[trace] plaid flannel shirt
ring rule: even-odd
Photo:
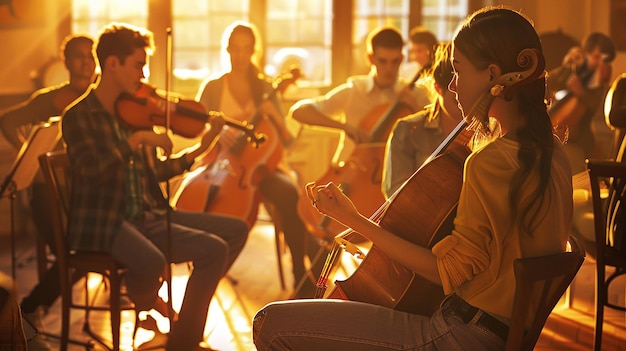
[[[147,187],[146,191],[155,199],[161,209],[167,206],[158,182],[164,181],[189,169],[191,165],[184,157],[160,161],[153,152],[149,157],[155,158],[150,163],[145,160],[146,153],[132,151],[125,138],[121,138],[116,129],[117,119],[104,109],[93,90],[64,114],[61,122],[63,137],[65,141],[70,162],[72,175],[70,210],[68,221],[69,246],[74,249],[109,252],[120,227],[126,216],[126,203],[128,199],[127,166],[132,160],[138,173],[154,174],[154,177],[147,177],[145,183]],[[152,165],[150,171],[146,173],[148,165]],[[147,210],[158,210],[154,207]]]

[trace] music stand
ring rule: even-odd
[[[59,128],[60,117],[56,116],[50,118],[47,122],[43,122],[33,127],[27,139],[22,145],[8,175],[7,175],[0,188],[0,198],[8,195],[10,199],[11,245],[11,260],[12,278],[16,282],[15,253],[15,236],[14,213],[14,201],[17,192],[30,186],[39,169],[38,157],[43,154],[53,150],[60,139],[61,135]]]

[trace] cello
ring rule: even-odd
[[[381,190],[382,176],[386,140],[390,133],[393,125],[398,119],[412,113],[398,97],[389,107],[385,104],[373,109],[358,125],[361,129],[370,131],[370,142],[357,144],[348,159],[336,165],[331,165],[325,174],[315,182],[320,183],[334,182],[339,185],[344,193],[348,194],[360,212],[370,214],[374,212],[380,204],[385,200]],[[321,239],[330,239],[346,229],[342,224],[318,212],[315,208],[311,207],[309,201],[305,196],[301,196],[298,201],[298,211],[309,231]],[[412,89],[421,75],[419,71],[407,86]],[[383,108],[384,113],[379,112]],[[359,191],[351,191],[356,188]]]
[[[260,200],[260,195],[256,189],[260,181],[277,167],[282,158],[282,141],[273,124],[265,119],[258,109],[253,117],[245,123],[256,133],[261,133],[266,136],[263,144],[254,148],[247,147],[244,135],[240,135],[234,145],[228,149],[217,144],[213,152],[208,155],[203,161],[203,165],[188,173],[183,179],[173,198],[173,202],[176,208],[191,211],[199,211],[223,214],[245,219],[250,227],[256,222],[258,207]],[[299,77],[299,69],[294,69],[289,73],[277,78],[274,83],[274,89],[263,98],[269,100],[278,93],[282,93],[286,87],[295,82]]]
[[[382,227],[404,239],[421,246],[430,248],[451,232],[463,181],[463,167],[470,150],[466,141],[474,137],[471,131],[487,123],[489,107],[497,95],[510,100],[516,89],[537,79],[541,75],[543,58],[533,49],[524,49],[518,56],[518,62],[525,71],[508,73],[499,77],[488,91],[476,102],[471,111],[424,163],[375,213],[371,218]],[[444,295],[441,286],[431,282],[390,258],[373,244],[366,254],[349,241],[355,232],[349,229],[336,237],[317,285],[316,297],[346,299],[379,305],[407,312],[429,316],[438,309]],[[335,281],[333,289],[324,297],[337,255],[344,249],[362,258],[361,263],[350,277],[343,281]],[[472,122],[467,128],[468,121]]]

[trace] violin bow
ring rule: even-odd
[[[173,256],[173,251],[171,225],[171,211],[173,210],[170,205],[170,181],[168,177],[166,184],[165,189],[166,213],[167,239],[166,251],[167,267],[165,280],[167,284],[167,293],[168,299],[167,303],[169,324],[171,330],[174,320],[174,313],[172,301],[172,267],[171,260]],[[166,71],[165,78],[165,95],[166,104],[165,113],[165,131],[168,135],[170,131],[171,115],[171,103],[170,94],[171,80],[170,80],[172,69],[171,63],[172,61],[172,31],[171,27],[166,27],[166,62],[165,67]]]

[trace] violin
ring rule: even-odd
[[[206,112],[205,108],[198,101],[183,99],[177,96],[171,96],[167,97],[155,88],[143,83],[139,90],[134,94],[123,93],[118,98],[115,105],[116,113],[121,123],[130,129],[149,130],[156,126],[162,126],[170,128],[175,134],[188,138],[194,138],[198,136],[204,131],[206,123],[211,116],[220,115],[228,126],[244,131],[248,141],[257,147],[266,140],[266,135],[254,132],[254,125],[245,122],[241,122],[226,116],[222,112],[214,111]],[[167,123],[166,113],[170,105],[170,116],[169,127]]]

